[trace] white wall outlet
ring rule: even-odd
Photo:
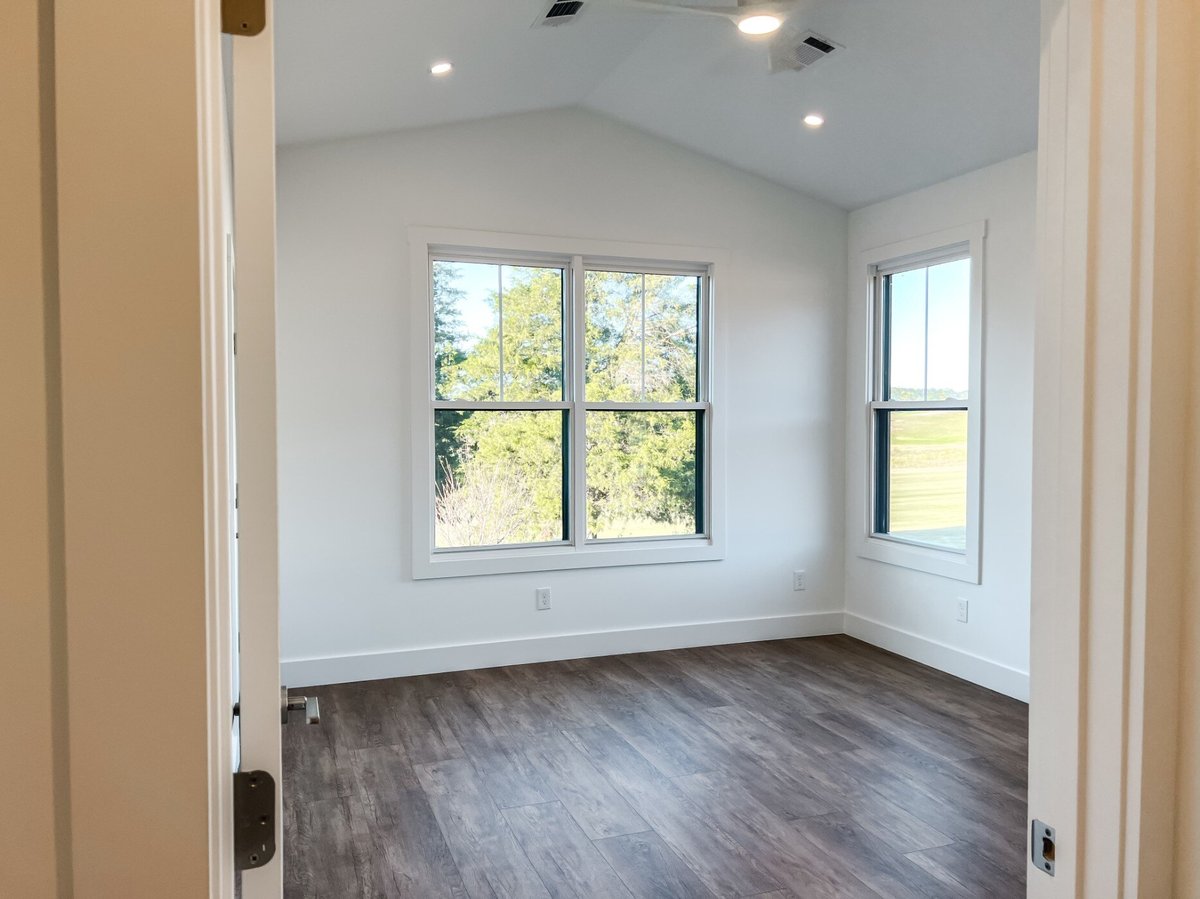
[[[535,588],[535,603],[538,611],[551,609],[551,588],[547,587]]]
[[[793,591],[806,591],[806,574],[805,570],[793,570]]]
[[[961,623],[968,623],[968,618],[969,604],[967,598],[957,598],[957,621]]]

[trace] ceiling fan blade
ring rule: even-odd
[[[624,0],[628,4],[642,8],[647,8],[661,11],[713,16],[732,19],[746,15],[748,7],[735,6],[731,7],[718,7],[669,2],[669,0]]]
[[[768,15],[783,19],[788,17],[798,10],[812,6],[816,0],[736,0],[737,6],[714,6],[701,3],[673,2],[669,0],[618,0],[626,5],[639,8],[668,12],[719,17],[736,23],[749,16]]]

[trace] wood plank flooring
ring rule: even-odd
[[[1025,896],[1027,714],[1023,704],[845,637],[823,637],[601,658],[310,688],[322,702],[322,725],[284,727],[285,894],[289,899],[579,897],[779,897],[879,899]]]

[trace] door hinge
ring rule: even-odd
[[[234,840],[235,868],[240,871],[261,867],[269,862],[276,854],[276,784],[274,778],[266,771],[255,770],[234,773]]]
[[[221,0],[221,22],[222,32],[233,35],[253,36],[262,32],[266,26],[266,0]]]
[[[1055,862],[1056,830],[1035,818],[1032,823],[1031,842],[1031,851],[1032,861],[1035,867],[1051,876],[1055,875]]]

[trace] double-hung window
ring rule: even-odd
[[[979,573],[980,395],[982,225],[951,235],[938,235],[938,244],[892,257],[891,252],[912,250],[921,244],[908,244],[876,251],[876,259],[868,264],[871,309],[870,376],[868,411],[869,481],[866,538],[863,555],[977,583]],[[952,235],[963,238],[947,245],[939,243]]]
[[[611,252],[615,248],[544,239],[474,235],[502,245],[463,245],[472,235],[423,233],[414,238],[414,261],[427,274],[419,288],[419,398],[414,394],[414,577],[426,577],[717,558],[711,460],[714,450],[711,335],[712,265],[706,261],[670,261]]]

